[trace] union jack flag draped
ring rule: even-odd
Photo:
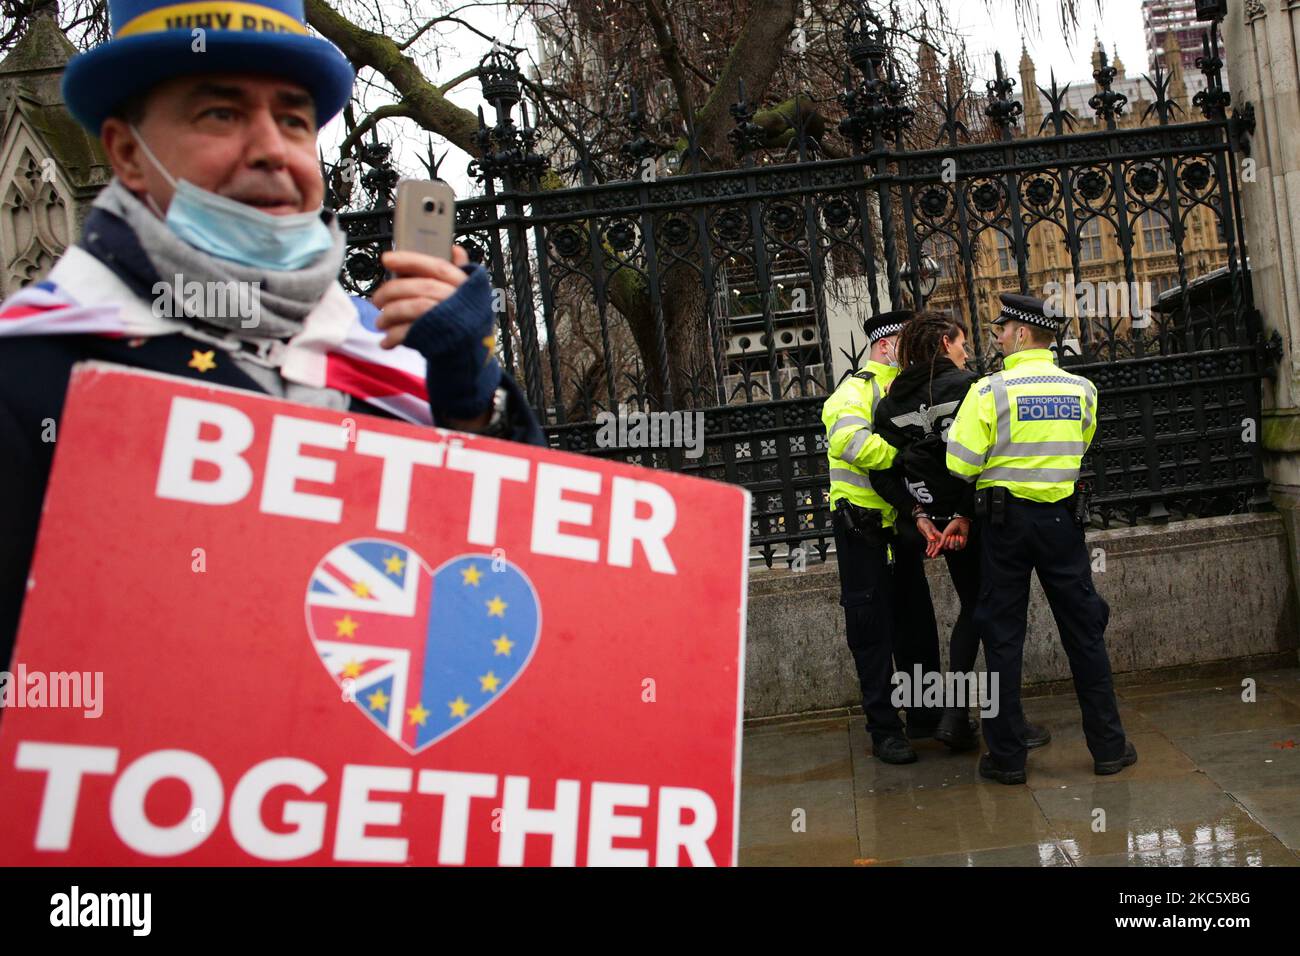
[[[381,349],[383,334],[373,326],[378,310],[366,300],[349,296],[336,282],[305,320],[303,330],[285,344],[280,372],[287,381],[319,388],[333,388],[414,424],[433,424],[425,381],[426,362],[414,348]],[[76,246],[69,248],[44,281],[26,287],[0,303],[0,336],[83,335],[132,338],[195,333],[187,322],[155,315],[152,307],[88,252]]]

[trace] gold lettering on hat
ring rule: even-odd
[[[116,38],[190,28],[197,25],[235,31],[274,32],[307,35],[307,28],[292,16],[262,4],[233,0],[198,0],[194,2],[170,4],[141,14],[115,31]]]

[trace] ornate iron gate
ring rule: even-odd
[[[1061,362],[1098,383],[1101,399],[1098,436],[1083,466],[1095,494],[1095,517],[1105,524],[1242,510],[1267,504],[1259,450],[1260,384],[1274,357],[1254,310],[1238,192],[1239,159],[1254,125],[1249,110],[1229,112],[1215,23],[1207,35],[1201,66],[1207,85],[1193,100],[1204,119],[1178,123],[1167,74],[1148,77],[1147,126],[1120,126],[1126,98],[1112,89],[1115,71],[1102,62],[1091,103],[1099,128],[1080,133],[1055,81],[1045,90],[1044,135],[1017,138],[1013,128],[1024,111],[998,61],[984,110],[992,141],[962,144],[970,104],[945,96],[939,141],[926,149],[909,148],[909,91],[893,76],[884,25],[864,7],[845,31],[848,57],[862,76],[841,95],[841,130],[856,147],[848,157],[825,158],[797,99],[785,150],[766,153],[743,90],[733,110],[739,169],[709,170],[689,133],[671,176],[640,176],[663,150],[647,138],[634,102],[624,154],[631,167],[626,179],[596,183],[596,160],[583,151],[574,167],[579,185],[553,189],[525,110],[513,121],[520,98],[514,63],[497,51],[481,67],[485,97],[496,109],[496,124],[480,128],[482,196],[458,202],[458,235],[513,301],[499,333],[503,361],[521,380],[555,447],[742,484],[754,493],[752,542],[769,564],[801,547],[825,554],[830,536],[822,402],[836,383],[831,316],[850,292],[873,314],[905,299],[923,303],[936,248],[951,256],[951,304],[971,326],[979,369],[996,366],[981,330],[993,308],[976,293],[981,237],[994,236],[1023,292],[1031,292],[1029,242],[1044,229],[1067,247],[1070,262],[1057,279],[1083,289],[1087,230],[1108,226],[1122,251],[1122,283],[1137,282],[1134,251],[1143,232],[1173,255],[1179,288],[1139,321],[1089,311],[1076,298],[1078,332],[1061,342]],[[619,410],[699,410],[706,428],[703,455],[690,459],[684,449],[601,446],[599,414]],[[343,215],[352,248],[347,275],[360,292],[380,278],[376,255],[389,241],[391,213],[384,198],[375,210]],[[632,298],[649,320],[639,348],[645,363],[620,379],[613,344]],[[1210,277],[1192,274],[1188,234],[1213,226],[1223,267]],[[686,312],[701,320],[688,339],[691,368],[670,362],[669,344]],[[371,191],[386,197],[395,180],[381,145],[368,158]],[[586,344],[564,336],[576,310],[593,320]],[[604,376],[564,373],[576,349]],[[850,336],[845,370],[856,367],[863,353]],[[680,309],[681,296],[697,296],[693,309]]]

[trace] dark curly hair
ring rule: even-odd
[[[930,380],[932,389],[935,365],[939,357],[944,354],[943,341],[944,336],[954,341],[959,335],[968,335],[964,321],[949,313],[922,311],[905,324],[899,336],[897,348],[899,367],[904,370],[913,365],[928,364],[930,368]]]

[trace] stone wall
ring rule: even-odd
[[[1107,641],[1113,668],[1119,681],[1159,672],[1229,661],[1269,660],[1295,663],[1300,631],[1296,598],[1284,569],[1289,545],[1282,518],[1275,514],[1254,514],[1184,521],[1171,524],[1090,532],[1088,540],[1096,568],[1104,555],[1105,570],[1094,572],[1095,585],[1112,607]],[[747,719],[860,705],[855,673],[845,640],[845,622],[839,599],[837,567],[833,558],[825,564],[810,564],[805,572],[754,570],[749,581],[745,713]],[[1046,601],[1035,579],[1031,596],[1024,673],[1026,685],[1068,680],[1068,664]],[[942,560],[927,562],[945,660],[947,636],[957,613],[957,601]]]
[[[1284,351],[1275,383],[1265,389],[1261,435],[1265,451],[1265,469],[1272,483],[1270,493],[1287,526],[1290,542],[1288,553],[1292,578],[1300,588],[1300,4],[1294,0],[1233,0],[1222,30],[1227,68],[1234,109],[1253,108],[1257,126],[1251,141],[1250,168],[1244,163],[1238,173],[1241,180],[1244,222],[1256,305],[1267,330],[1278,334]]]

